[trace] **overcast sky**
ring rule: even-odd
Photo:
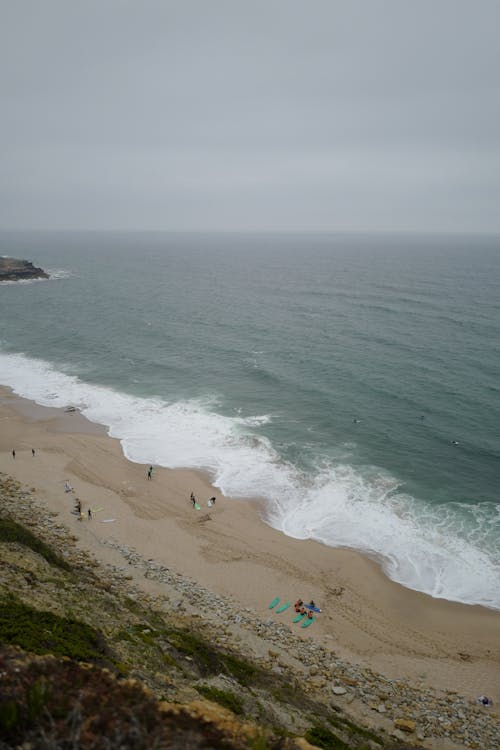
[[[0,0],[0,228],[95,229],[353,230],[500,231],[500,1],[483,0],[133,0]]]

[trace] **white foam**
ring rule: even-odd
[[[500,508],[448,506],[439,509],[402,494],[395,480],[381,470],[371,468],[355,469],[347,465],[327,465],[312,475],[305,475],[292,465],[283,461],[267,439],[255,433],[255,429],[271,420],[271,415],[226,417],[216,413],[217,403],[212,399],[169,402],[160,399],[136,397],[84,382],[76,377],[57,370],[48,363],[19,355],[0,353],[0,382],[11,387],[18,394],[44,405],[57,407],[76,406],[89,419],[107,427],[110,435],[120,439],[125,455],[132,461],[171,467],[202,468],[210,472],[215,486],[233,497],[263,497],[268,501],[269,523],[290,536],[315,539],[329,545],[359,549],[378,559],[389,577],[409,587],[438,597],[500,609],[500,562],[495,541],[500,537]]]
[[[47,269],[46,273],[48,274],[49,278],[18,279],[16,280],[4,280],[0,281],[0,285],[27,285],[44,282],[53,281],[69,278],[72,274],[71,270],[63,269]],[[1,256],[5,258],[9,256]]]

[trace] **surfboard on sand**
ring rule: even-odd
[[[275,597],[272,601],[268,606],[269,609],[272,609],[279,603],[280,599],[279,597]]]
[[[304,607],[315,612],[320,613],[321,613],[322,610],[319,608],[315,606],[308,604],[304,604]]]
[[[293,619],[293,623],[295,623],[300,622],[305,616],[306,618],[306,613],[298,613]]]
[[[194,507],[196,510],[200,510],[201,508],[201,506],[196,502],[194,503]]]
[[[284,611],[290,607],[291,606],[291,602],[287,602],[279,607],[276,611],[278,613],[280,613]]]
[[[301,625],[302,628],[304,628],[308,627],[314,622],[316,618],[314,616],[311,618],[306,618],[306,619]]]

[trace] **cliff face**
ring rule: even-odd
[[[42,269],[34,266],[30,261],[17,259],[9,257],[0,257],[0,281],[9,281],[33,279],[49,278],[49,275]]]

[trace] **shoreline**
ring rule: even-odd
[[[35,490],[78,539],[77,544],[105,562],[119,560],[119,554],[109,543],[116,542],[193,579],[211,591],[276,622],[292,625],[288,611],[279,616],[266,607],[275,596],[291,602],[298,596],[319,602],[324,611],[309,630],[295,633],[332,648],[345,659],[391,677],[457,691],[472,700],[483,692],[500,702],[500,612],[475,605],[458,604],[407,589],[387,578],[377,563],[356,551],[330,548],[313,541],[295,540],[275,530],[262,520],[263,509],[258,500],[231,500],[212,488],[202,471],[156,468],[151,483],[146,478],[147,467],[126,460],[118,440],[107,436],[105,429],[77,413],[37,405],[2,387],[0,391],[0,470]],[[72,513],[74,496],[80,497],[84,513],[90,505],[95,511],[92,521],[78,521]],[[153,593],[159,590],[158,585],[136,573],[137,584]],[[191,490],[200,499],[201,511],[195,511],[188,500]],[[69,496],[63,490],[67,478],[76,491]],[[214,494],[217,498],[216,507],[208,508],[205,501]]]

